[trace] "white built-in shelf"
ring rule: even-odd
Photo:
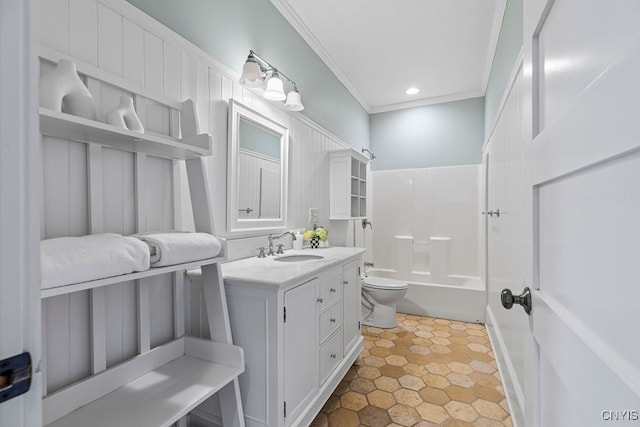
[[[42,299],[51,297],[100,287],[130,281],[156,276],[163,274],[170,273],[182,270],[188,270],[200,267],[205,265],[209,265],[224,261],[226,261],[226,256],[218,257],[195,261],[163,267],[153,267],[148,270],[121,275],[108,277],[85,282],[64,285],[42,289],[41,294]]]
[[[244,370],[243,350],[236,346],[188,337],[184,337],[163,347],[154,349],[138,359],[139,366],[128,364],[120,365],[90,378],[84,382],[46,397],[44,401],[44,420],[48,427],[168,427],[183,417],[204,401],[240,375]],[[112,384],[113,391],[96,390],[98,384]],[[67,413],[69,402],[78,408]],[[136,368],[147,372],[141,376],[134,372]],[[138,375],[128,382],[128,377]],[[67,414],[58,418],[58,413]]]
[[[337,150],[330,153],[330,220],[349,220],[366,218],[366,167],[368,160],[365,156],[351,149],[346,149],[342,150]]]
[[[42,134],[58,138],[100,144],[121,150],[144,153],[162,158],[173,159],[192,159],[212,154],[212,137],[206,133],[178,140],[162,135],[150,133],[140,133],[116,127],[112,125],[64,113],[54,111],[41,107],[39,111],[40,117],[40,130]]]

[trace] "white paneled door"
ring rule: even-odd
[[[35,43],[33,5],[31,1],[0,0],[0,362],[0,426],[23,427],[37,427],[42,425],[40,354],[39,260],[41,180],[37,117],[37,61]],[[25,384],[26,372],[33,374],[29,392],[5,401],[7,394]],[[7,358],[26,353],[31,355],[32,366],[8,365]]]
[[[640,2],[632,0],[601,1],[597,0],[524,1],[525,87],[530,87],[531,98],[525,101],[525,118],[532,126],[528,154],[532,169],[534,276],[532,289],[533,303],[530,324],[533,340],[531,385],[527,389],[527,426],[555,427],[637,424],[640,413],[640,341],[638,337],[640,286],[637,267],[640,260],[640,142]]]

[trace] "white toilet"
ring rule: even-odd
[[[408,284],[392,279],[367,276],[362,278],[362,322],[363,324],[380,328],[392,328],[397,326],[396,317],[396,304],[406,293],[408,289]]]

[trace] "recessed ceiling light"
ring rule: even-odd
[[[407,95],[412,95],[416,94],[421,90],[415,87],[411,87],[405,91]]]

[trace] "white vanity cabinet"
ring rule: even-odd
[[[344,334],[343,327],[344,309],[350,309],[344,306],[343,293],[343,268],[339,267],[329,271],[320,284],[318,303],[320,311],[319,316],[320,336],[318,341],[320,361],[319,368],[319,380],[321,384],[325,382],[344,354],[343,347],[343,338]]]
[[[366,168],[368,160],[365,156],[351,149],[343,149],[330,152],[330,220],[361,219],[367,216],[366,208],[367,186],[367,179]]]
[[[317,393],[318,388],[317,375],[313,367],[317,365],[318,355],[316,348],[317,334],[313,332],[317,330],[318,294],[318,279],[315,278],[283,293],[284,357],[284,401],[287,405],[286,416],[293,419],[302,412]],[[283,415],[285,415],[285,408],[283,403]]]
[[[326,255],[324,259],[294,266],[285,265],[270,258],[263,259],[253,258],[228,263],[222,266],[234,343],[245,348],[245,373],[239,377],[246,426],[308,426],[361,352],[363,339],[360,333],[360,285],[358,274],[363,249],[357,248],[325,248],[313,253]],[[279,283],[277,277],[282,271],[286,277]],[[301,250],[306,253],[312,250]]]
[[[343,338],[344,352],[346,355],[358,342],[361,335],[360,325],[361,313],[361,295],[360,272],[360,264],[357,260],[343,265],[343,303],[344,307],[343,322],[344,340]]]

